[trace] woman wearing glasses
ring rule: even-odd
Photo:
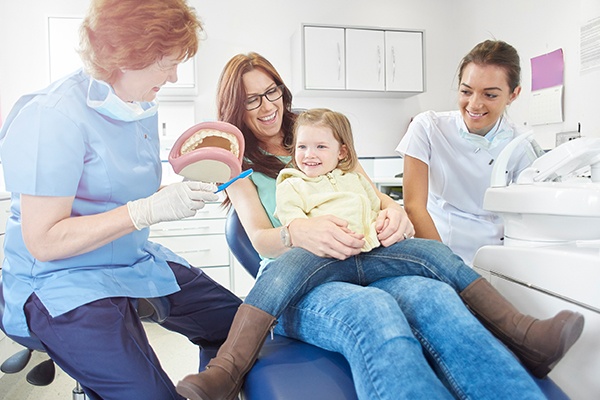
[[[324,284],[312,290],[280,317],[275,332],[343,354],[350,364],[359,399],[449,399],[454,397],[483,399],[544,398],[532,379],[514,357],[470,314],[454,291],[447,284],[419,277],[403,277],[382,280],[366,287],[338,282]],[[263,257],[276,258],[293,246],[303,248],[319,256],[345,259],[360,252],[364,242],[346,230],[346,221],[329,215],[295,221],[284,228],[275,217],[275,177],[291,159],[290,150],[295,115],[291,111],[292,96],[274,67],[257,53],[235,55],[224,68],[218,87],[218,118],[238,126],[244,135],[246,143],[244,167],[255,169],[250,179],[240,180],[229,187],[226,192],[254,246]],[[222,347],[218,356],[207,372],[186,377],[177,386],[178,392],[194,400],[234,399],[240,389],[243,377],[252,364],[257,351],[251,351],[244,369],[232,370],[232,363],[225,361],[231,351],[237,364],[244,350],[245,335],[237,344]],[[378,219],[380,231],[379,239],[384,247],[415,233],[402,208],[385,195],[378,193],[383,207]],[[272,320],[258,321],[253,314],[250,319],[267,327],[271,326]],[[235,320],[229,338],[239,332]],[[359,165],[356,171],[367,176]]]

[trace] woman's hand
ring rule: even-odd
[[[295,219],[290,223],[289,228],[293,246],[296,247],[301,247],[321,257],[328,257],[342,260],[354,255],[359,254],[364,243],[364,239],[363,235],[354,233],[347,228],[348,224],[345,220],[330,215],[304,219]]]
[[[160,222],[178,220],[196,215],[196,211],[204,207],[206,201],[214,201],[218,200],[218,196],[214,193],[217,189],[214,184],[192,181],[185,181],[171,184],[148,197],[128,202],[127,206],[130,216],[135,228],[139,230]]]
[[[360,163],[356,168],[356,172],[361,173],[371,184],[381,202],[380,206],[381,210],[378,215],[375,226],[376,231],[378,234],[378,239],[383,247],[387,247],[399,241],[414,237],[415,233],[414,227],[403,207],[388,196],[379,190],[366,173]]]
[[[382,246],[387,247],[399,241],[411,238],[415,235],[414,227],[403,208],[399,207],[389,207],[382,210],[378,215],[375,227],[378,234],[378,238]]]

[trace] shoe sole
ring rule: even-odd
[[[185,381],[179,381],[176,387],[177,393],[189,400],[210,400],[209,397],[202,393],[201,389],[197,386],[193,384],[189,383]]]
[[[549,372],[553,369],[564,356],[577,340],[578,340],[582,333],[584,325],[584,318],[582,314],[574,312],[565,320],[564,326],[561,332],[561,338],[560,343],[554,355],[550,357],[542,364],[530,372],[538,378],[543,378],[547,376]]]

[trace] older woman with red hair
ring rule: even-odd
[[[196,54],[202,26],[193,9],[183,0],[93,0],[81,28],[81,54],[85,68],[19,100],[0,131],[2,142],[1,154],[7,189],[12,193],[11,213],[5,236],[5,257],[2,274],[6,308],[3,321],[7,333],[14,337],[37,336],[55,363],[79,382],[89,399],[181,399],[149,343],[135,308],[136,299],[166,297],[172,312],[161,325],[186,336],[204,349],[204,353],[215,352],[224,339],[241,300],[168,249],[148,240],[150,225],[191,216],[208,201],[216,201],[215,185],[198,182],[182,182],[170,185],[158,191],[161,179],[156,95],[165,83],[177,81],[177,65]]]

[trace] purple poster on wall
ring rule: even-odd
[[[532,86],[531,90],[534,91],[561,85],[563,84],[564,69],[563,50],[559,49],[552,52],[537,57],[531,58],[532,78]]]

